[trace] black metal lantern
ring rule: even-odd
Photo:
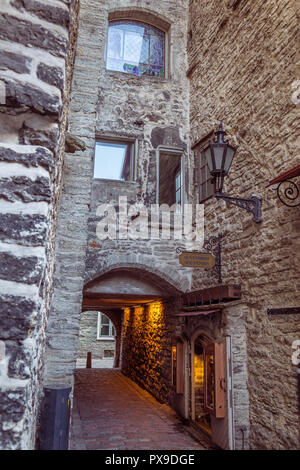
[[[222,123],[220,123],[219,130],[215,132],[216,138],[216,142],[210,143],[208,147],[204,151],[210,172],[213,178],[215,192],[222,192],[225,174],[226,176],[229,171],[230,167],[237,149],[224,141],[224,136],[226,133],[223,129]]]
[[[253,218],[255,222],[261,222],[261,198],[255,195],[254,195],[249,199],[238,198],[225,195],[222,191],[224,182],[224,178],[228,173],[235,155],[237,148],[232,146],[227,142],[224,141],[224,136],[226,133],[223,129],[222,123],[220,123],[219,130],[215,132],[216,139],[215,142],[211,142],[206,149],[204,149],[203,153],[206,159],[214,188],[215,195],[217,199],[222,199],[229,203],[233,204],[253,214]]]

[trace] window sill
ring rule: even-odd
[[[97,341],[115,341],[115,337],[113,336],[100,336],[102,337],[97,337]]]
[[[95,178],[94,176],[93,181],[98,183],[99,182],[111,183],[126,184],[137,184],[137,182],[132,180],[130,181],[119,180],[115,179],[101,178]]]
[[[106,69],[105,70],[105,74],[109,77],[120,77],[124,78],[128,77],[130,81],[134,79],[139,80],[146,80],[158,82],[167,82],[171,79],[168,77],[164,77],[164,78],[153,76],[146,75],[138,76],[137,75],[124,72],[120,71],[114,71]]]

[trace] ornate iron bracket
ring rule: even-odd
[[[221,268],[222,270],[221,257],[221,245],[222,235],[220,234],[217,236],[213,236],[208,239],[205,239],[203,244],[203,248],[206,250],[211,252],[215,257],[215,265],[213,269],[212,267],[212,271],[216,274],[218,279],[218,283],[222,284],[222,275]]]
[[[216,192],[215,196],[217,199],[221,199],[229,203],[237,206],[253,214],[253,220],[258,223],[262,221],[262,213],[261,209],[262,203],[262,199],[258,196],[254,195],[249,199],[245,199],[236,197],[232,197],[228,196],[221,192]]]
[[[300,184],[298,185],[293,181],[289,180],[285,180],[280,182],[276,189],[277,195],[281,202],[285,205],[289,207],[296,207],[300,205]]]

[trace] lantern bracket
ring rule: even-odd
[[[254,195],[249,199],[247,199],[236,197],[230,197],[219,191],[216,191],[215,196],[217,199],[221,199],[229,203],[237,206],[253,214],[253,220],[257,223],[262,222],[262,210],[261,212],[262,201],[261,197]]]

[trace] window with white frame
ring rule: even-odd
[[[100,340],[113,340],[115,335],[115,329],[111,321],[106,315],[101,312],[98,312],[98,316],[97,335],[97,339]]]

